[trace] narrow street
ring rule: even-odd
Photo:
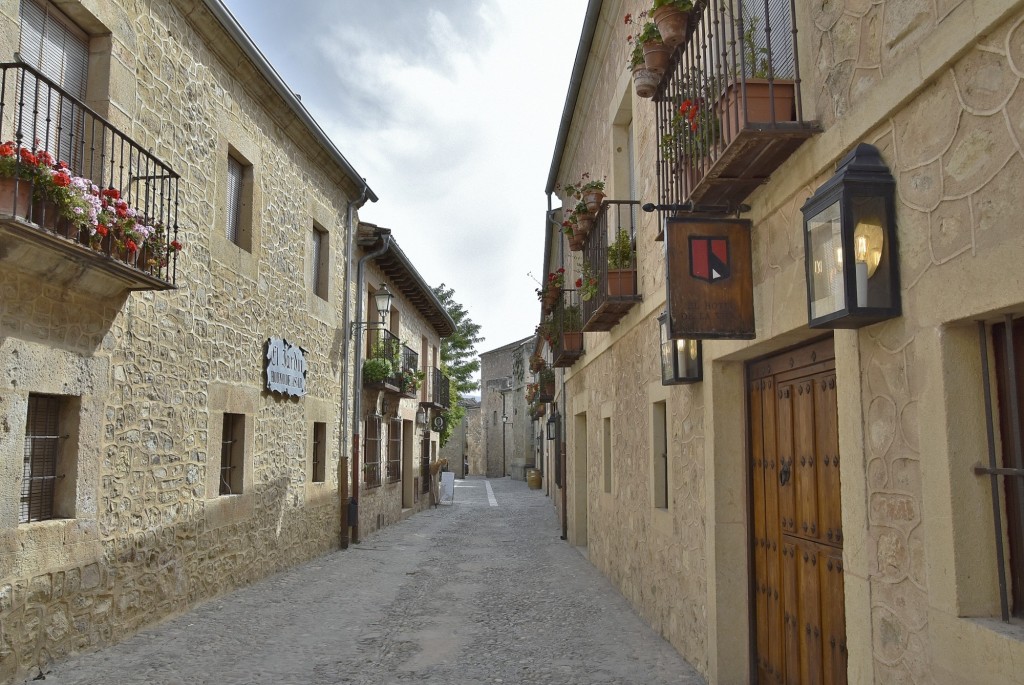
[[[520,683],[569,684],[611,683],[656,685],[704,683],[670,645],[645,625],[606,579],[576,551],[559,538],[560,530],[549,497],[519,481],[472,478],[456,482],[454,505],[437,507],[381,531],[363,542],[203,604],[188,613],[155,626],[114,647],[53,663],[44,678],[51,684],[261,683],[446,684]]]

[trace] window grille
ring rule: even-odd
[[[400,481],[401,475],[402,435],[402,419],[398,418],[391,418],[389,422],[387,477],[389,483]]]
[[[1024,618],[1024,447],[1022,443],[1022,427],[1024,423],[1024,408],[1021,403],[1024,386],[1024,318],[1014,319],[1009,314],[1003,322],[992,326],[992,348],[995,360],[996,393],[992,393],[990,386],[989,348],[985,325],[979,323],[979,334],[985,390],[989,465],[974,467],[977,475],[989,475],[991,481],[1002,619],[1009,622],[1009,617]],[[1002,454],[997,453],[995,438],[997,428],[1001,437]],[[992,406],[993,397],[998,400],[998,417]],[[1005,501],[1005,508],[1001,502],[1001,493]],[[1002,530],[1005,521],[1005,538]],[[1007,569],[1010,575],[1008,588]]]
[[[19,519],[21,523],[54,519],[54,497],[57,475],[56,471],[60,448],[60,435],[59,418],[61,407],[61,398],[53,396],[30,394],[27,418]]]
[[[225,413],[223,417],[219,493],[221,495],[241,494],[243,490],[244,464],[245,415]]]
[[[364,482],[367,487],[375,487],[381,485],[381,437],[382,417],[377,414],[368,415],[365,422],[364,456]]]
[[[240,230],[242,193],[244,177],[244,169],[242,164],[233,157],[229,155],[227,163],[228,176],[227,183],[226,230],[226,237],[233,243],[240,246]]]
[[[421,443],[421,490],[422,494],[428,494],[430,486],[430,438],[424,438]]]
[[[313,436],[311,478],[313,482],[325,482],[326,458],[326,423],[318,422],[314,422],[313,427]]]

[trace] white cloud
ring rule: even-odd
[[[526,273],[541,270],[544,189],[586,6],[586,0],[482,0],[473,14],[466,11],[465,3],[433,5],[426,13],[403,11],[407,3],[376,2],[376,21],[384,14],[398,24],[392,34],[407,37],[401,44],[390,45],[383,27],[358,11],[336,13],[340,19],[295,25],[311,35],[302,38],[318,52],[320,74],[303,75],[304,102],[330,137],[381,199],[362,208],[361,219],[392,228],[399,243],[429,284],[446,283],[482,330],[485,351],[531,334],[539,312],[533,290],[537,285]],[[259,26],[251,28],[255,40],[288,83],[299,77],[284,51],[262,40]],[[291,40],[268,14],[267,41]],[[278,3],[258,2],[269,12]],[[248,31],[246,16],[238,17]]]

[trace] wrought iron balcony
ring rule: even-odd
[[[569,367],[583,355],[583,327],[578,290],[563,290],[561,297],[551,317],[541,324],[542,332],[552,351],[552,366],[562,368]]]
[[[430,409],[437,409],[441,410],[450,408],[450,381],[438,367],[431,367],[427,370],[426,379],[426,385],[425,400],[421,402],[421,406]]]
[[[602,203],[593,227],[587,237],[583,250],[584,272],[581,277],[583,282],[580,288],[580,304],[584,331],[610,331],[641,298],[638,291],[635,245],[637,217],[639,203],[635,201],[606,201]]]
[[[805,140],[821,130],[816,122],[805,121],[801,93],[794,0],[699,0],[692,15],[689,39],[676,51],[655,95],[659,147],[658,164],[659,201],[663,205],[678,205],[688,201],[700,206],[734,207],[761,185]]]
[[[0,143],[0,205],[0,262],[86,291],[163,290],[175,287],[178,239],[178,174],[79,100],[26,64],[0,64]]]
[[[364,388],[380,390],[398,394],[402,392],[403,348],[400,339],[388,330],[375,330],[367,362],[373,359],[382,359],[387,363],[390,370],[388,376],[381,380],[369,381],[364,382]],[[364,373],[367,371],[364,363]]]

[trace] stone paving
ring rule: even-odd
[[[703,680],[670,645],[641,621],[625,600],[598,571],[562,540],[550,498],[516,480],[472,478],[456,482],[455,503],[434,508],[383,530],[347,550],[335,552],[225,596],[205,602],[188,613],[152,627],[116,646],[53,663],[43,675],[50,685],[95,684],[245,683],[389,685],[393,683],[450,684],[704,684]]]

